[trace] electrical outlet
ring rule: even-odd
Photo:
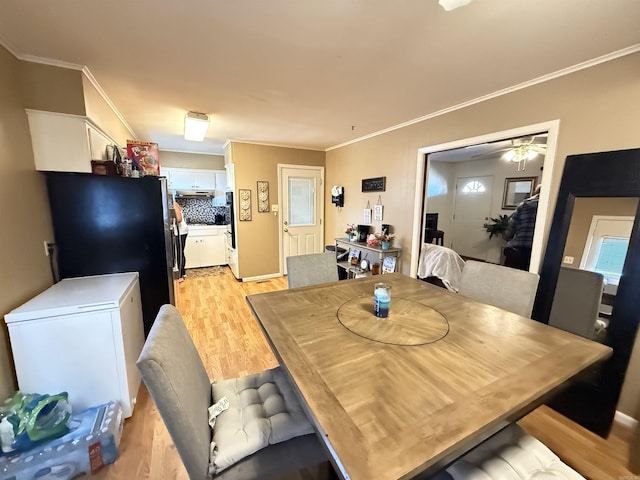
[[[574,262],[574,257],[570,256],[565,256],[563,260],[563,263],[568,264],[573,264]]]

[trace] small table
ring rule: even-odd
[[[334,467],[342,478],[358,480],[411,478],[419,474],[432,475],[498,431],[538,406],[550,394],[580,372],[612,354],[608,347],[397,273],[384,275],[384,282],[391,284],[391,308],[387,320],[373,316],[373,290],[379,276],[247,296],[247,300],[280,364],[290,379],[310,420],[330,454]]]

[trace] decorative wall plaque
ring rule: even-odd
[[[385,191],[386,185],[386,177],[375,177],[377,178],[363,179],[362,182],[362,192],[370,192]]]
[[[239,205],[239,221],[251,221],[251,189],[238,189]]]
[[[370,205],[370,202],[368,200],[366,207],[363,211],[363,223],[366,224],[371,224],[372,212]]]
[[[380,194],[378,197],[378,201],[376,205],[374,205],[373,211],[373,215],[374,221],[382,221],[383,219],[383,206],[381,202],[381,197]]]
[[[269,185],[268,181],[257,181],[257,188],[258,208],[258,212],[269,212],[270,208],[269,207]]]

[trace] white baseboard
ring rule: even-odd
[[[632,428],[636,428],[638,424],[638,420],[619,411],[615,411],[614,422],[618,423],[626,427]]]
[[[260,276],[248,277],[244,277],[242,280],[243,282],[254,281],[264,280],[272,278],[275,278],[283,276],[283,275],[279,273],[276,273],[272,274],[264,275]]]

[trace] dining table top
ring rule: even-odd
[[[247,296],[247,300],[281,366],[289,377],[311,422],[330,454],[334,467],[341,477],[357,480],[410,478],[436,472],[493,434],[538,406],[549,395],[582,371],[612,354],[609,347],[471,299],[399,273],[389,274]],[[388,318],[377,318],[373,312],[373,291],[376,282],[391,284],[391,304]]]

